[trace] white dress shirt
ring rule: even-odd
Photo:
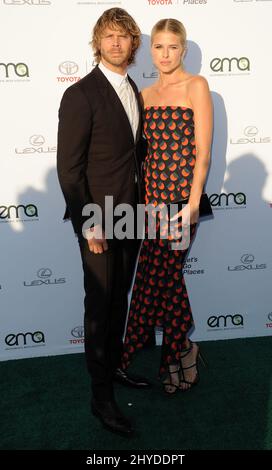
[[[110,83],[113,87],[122,103],[127,115],[133,134],[135,140],[139,122],[139,113],[138,106],[135,94],[128,80],[127,75],[122,75],[112,71],[105,67],[101,61],[98,66],[99,68],[106,77]]]

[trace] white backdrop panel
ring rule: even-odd
[[[198,340],[246,337],[270,335],[272,330],[271,259],[270,241],[272,225],[271,106],[270,80],[272,69],[270,58],[272,1],[246,1],[230,0],[125,0],[121,2],[61,0],[0,0],[0,97],[1,101],[0,220],[1,261],[0,266],[0,303],[1,307],[0,360],[83,351],[83,278],[77,242],[70,223],[62,223],[64,203],[56,175],[56,138],[59,102],[65,89],[90,71],[94,65],[92,53],[88,44],[93,26],[104,9],[117,6],[127,9],[137,21],[143,33],[143,43],[130,73],[140,89],[149,85],[156,79],[156,73],[149,55],[150,32],[154,23],[161,18],[172,17],[184,21],[188,34],[188,51],[185,61],[188,71],[205,75],[209,82],[214,104],[215,124],[211,167],[207,184],[207,191],[214,207],[214,219],[201,222],[184,270],[196,326],[193,336]]]

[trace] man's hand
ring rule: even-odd
[[[106,251],[108,250],[108,244],[103,230],[101,226],[100,225],[96,225],[88,230],[87,237],[88,244],[90,251],[94,253],[95,254],[101,254]]]

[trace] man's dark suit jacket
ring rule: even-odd
[[[121,203],[135,204],[135,202],[143,202],[143,190],[141,170],[144,145],[141,134],[141,106],[136,85],[129,77],[129,81],[135,93],[139,107],[140,121],[135,142],[128,118],[121,102],[116,92],[97,65],[89,74],[66,90],[62,99],[59,112],[58,147],[57,154],[57,168],[60,183],[75,232],[81,234],[83,222],[87,219],[82,214],[82,208],[89,203],[99,204],[103,211],[105,194],[113,196],[114,206]],[[135,201],[135,174],[137,175],[138,201]]]

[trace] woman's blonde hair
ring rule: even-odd
[[[134,62],[136,52],[139,47],[141,43],[141,32],[138,26],[135,21],[124,9],[118,8],[112,8],[105,11],[100,17],[97,21],[94,27],[93,32],[92,39],[90,43],[93,49],[96,62],[100,62],[101,58],[100,43],[103,32],[107,26],[108,27],[114,30],[119,29],[124,30],[128,34],[132,35],[132,49],[131,54],[128,60],[128,65]]]
[[[186,30],[184,26],[181,22],[177,20],[172,18],[167,18],[169,19],[163,19],[157,22],[153,27],[151,33],[151,44],[153,43],[154,37],[157,33],[165,31],[171,32],[176,35],[179,36],[182,46],[186,49]]]

